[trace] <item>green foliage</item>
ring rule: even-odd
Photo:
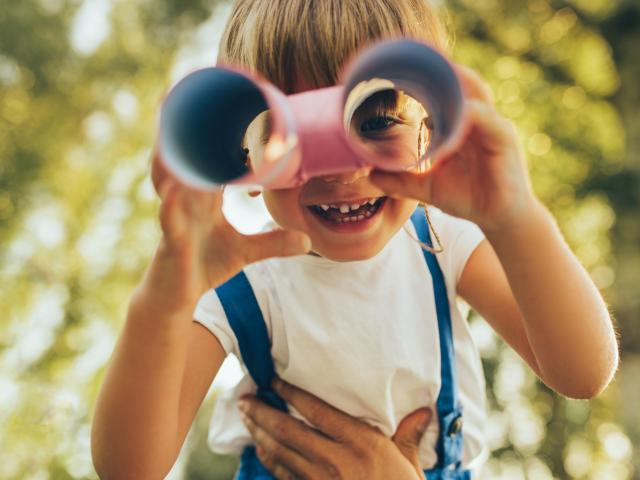
[[[610,197],[625,195],[636,215],[632,223],[637,226],[638,182],[629,164],[623,119],[613,97],[621,92],[621,80],[608,39],[603,34],[607,21],[616,22],[616,7],[610,2],[575,2],[575,7],[563,3],[538,0],[512,2],[459,0],[450,3],[457,39],[455,58],[477,69],[492,85],[498,108],[517,125],[521,140],[528,154],[529,166],[536,192],[554,214],[569,244],[616,311],[617,294],[623,286],[616,282],[616,261],[637,261],[637,257],[615,255],[626,243],[611,231],[616,228],[621,205],[612,204]],[[492,348],[483,352],[491,410],[490,442],[493,453],[486,472],[486,478],[570,478],[631,478],[633,470],[631,463],[632,446],[621,423],[625,421],[616,408],[620,400],[615,385],[590,403],[561,398],[535,380],[534,376],[506,346],[496,341]],[[487,327],[480,318],[471,323],[482,333]],[[623,57],[618,60],[622,67],[633,59]]]
[[[167,85],[176,50],[190,41],[195,28],[215,13],[213,0],[84,0],[26,0],[5,3],[0,11],[0,269],[3,286],[0,297],[0,479],[96,478],[88,451],[91,413],[106,364],[124,319],[128,300],[158,242],[157,202],[148,178],[148,155],[154,139],[157,108]],[[488,443],[493,453],[485,478],[632,478],[631,450],[640,438],[640,419],[626,406],[629,392],[637,392],[637,376],[625,372],[624,363],[635,353],[640,305],[636,287],[640,270],[639,167],[640,118],[637,109],[639,66],[637,48],[640,7],[632,2],[458,0],[448,3],[456,32],[455,59],[478,70],[491,84],[499,110],[515,122],[528,157],[536,192],[554,213],[568,241],[612,306],[626,347],[621,379],[591,403],[564,399],[547,390],[476,315],[470,320],[484,360],[491,411]],[[208,398],[181,456],[186,478],[228,478],[235,467],[234,459],[214,457],[204,444],[211,404]],[[91,34],[106,29],[102,40],[76,34],[92,18]],[[87,4],[95,18],[80,15]]]

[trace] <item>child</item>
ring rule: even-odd
[[[496,112],[486,85],[470,70],[458,67],[472,124],[459,151],[436,161],[428,172],[394,174],[362,170],[311,179],[301,187],[263,191],[266,206],[280,229],[248,237],[235,231],[221,215],[221,193],[202,193],[178,184],[155,160],[152,175],[162,201],[160,215],[163,237],[150,266],[131,301],[128,316],[98,400],[92,434],[92,449],[97,472],[106,478],[162,478],[173,465],[196,412],[225,356],[232,351],[242,360],[249,373],[217,407],[209,443],[218,451],[243,452],[239,478],[267,478],[236,408],[238,396],[257,389],[259,396],[280,409],[287,407],[268,385],[274,374],[392,436],[401,419],[419,407],[430,406],[434,417],[420,445],[420,465],[430,478],[465,478],[483,460],[484,384],[480,360],[467,324],[455,300],[458,293],[515,349],[545,383],[565,396],[591,398],[608,384],[617,366],[617,346],[607,307],[592,282],[564,242],[551,216],[533,194],[515,129]],[[445,51],[444,30],[428,0],[319,0],[238,0],[221,40],[220,60],[257,70],[287,94],[334,84],[345,59],[372,40],[401,36],[417,38]],[[417,201],[427,202],[433,235]],[[422,249],[417,240],[443,250]],[[375,128],[394,128],[385,122]]]

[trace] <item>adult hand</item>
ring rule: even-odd
[[[377,429],[338,410],[312,395],[277,378],[273,384],[275,391],[289,404],[296,408],[314,428],[307,425],[288,414],[270,407],[253,396],[245,396],[238,402],[244,421],[255,441],[257,457],[277,479],[309,478],[316,479],[392,479],[405,480],[424,479],[418,456],[418,445],[431,419],[431,411],[427,408],[418,409],[403,419],[393,437],[389,439]]]

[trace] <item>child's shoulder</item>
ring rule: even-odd
[[[434,247],[440,246],[442,250],[436,253],[446,279],[451,288],[455,289],[469,257],[485,237],[481,229],[474,223],[468,220],[450,215],[435,207],[429,205],[427,208],[428,218],[424,218],[429,222],[432,240]]]
[[[482,230],[474,223],[469,220],[461,218],[448,214],[437,208],[429,205],[426,209],[426,220],[430,223],[432,236],[435,235],[443,242],[442,246],[446,249],[445,243],[450,244],[464,240],[475,244],[485,237]]]

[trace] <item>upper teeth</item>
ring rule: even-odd
[[[326,211],[330,208],[334,208],[340,210],[341,213],[347,213],[350,211],[354,211],[358,209],[366,204],[374,205],[378,198],[373,198],[371,199],[365,200],[360,203],[346,204],[348,203],[338,204],[320,204],[319,207]]]

